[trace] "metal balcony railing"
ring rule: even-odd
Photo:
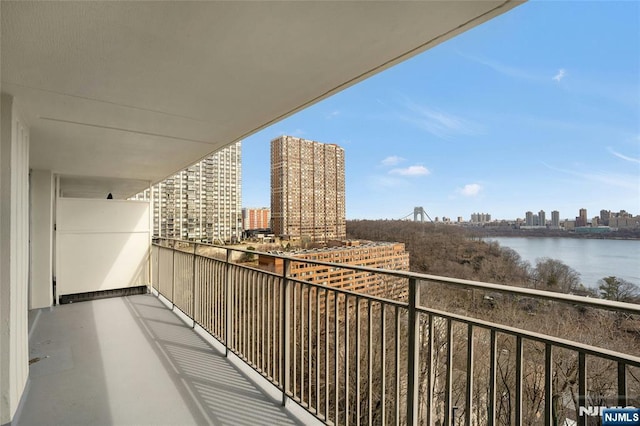
[[[598,405],[638,406],[640,391],[640,359],[636,353],[640,344],[640,305],[472,281],[299,259],[282,255],[267,254],[282,261],[281,271],[265,271],[250,263],[233,261],[235,251],[247,260],[257,252],[175,240],[157,240],[152,247],[152,288],[204,329],[283,392],[283,402],[292,399],[327,424],[404,424],[529,425],[596,424]],[[389,284],[388,297],[374,296],[303,280],[292,272],[292,265],[308,263],[377,275],[377,286]],[[573,336],[547,334],[560,319],[565,326],[575,320],[576,327]],[[605,339],[616,334],[628,339],[629,353],[607,349],[617,341]],[[593,335],[606,336],[598,342],[589,342]],[[614,327],[602,333],[598,325]]]

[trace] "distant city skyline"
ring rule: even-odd
[[[341,145],[345,149],[347,219],[398,219],[410,214],[415,206],[422,206],[431,217],[469,218],[473,212],[488,212],[496,220],[522,218],[526,211],[559,210],[562,219],[578,216],[579,209],[586,208],[592,218],[602,209],[640,214],[640,10],[640,2],[530,2],[296,114],[243,140],[243,206],[269,206],[269,141],[284,134]]]

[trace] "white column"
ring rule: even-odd
[[[2,93],[1,102],[0,164],[0,245],[0,424],[10,423],[16,413],[28,379],[28,322],[27,305],[29,265],[29,137],[28,128],[17,112],[13,98]]]
[[[29,299],[29,309],[48,307],[53,303],[52,281],[53,269],[53,207],[55,190],[54,177],[50,170],[31,170],[31,277]]]

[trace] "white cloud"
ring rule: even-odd
[[[400,162],[405,161],[405,159],[401,157],[397,156],[393,155],[395,156],[390,156],[385,158],[381,163],[385,166],[394,166],[399,164]]]
[[[631,162],[640,163],[640,159],[626,156],[615,151],[610,148],[609,147],[609,151],[615,156],[624,160]]]
[[[369,185],[372,190],[379,190],[393,188],[393,189],[398,188],[405,187],[407,184],[406,180],[399,178],[388,176],[374,176],[369,178]]]
[[[325,118],[327,119],[331,119],[340,115],[340,111],[339,110],[335,110],[331,112],[327,114],[326,114]]]
[[[493,60],[477,56],[470,55],[460,52],[456,52],[461,56],[467,59],[490,68],[499,73],[511,77],[529,80],[540,80],[539,76],[537,76],[526,70],[507,65]]]
[[[430,174],[430,171],[426,167],[418,165],[413,165],[415,166],[410,166],[406,168],[394,169],[389,172],[391,174],[397,174],[403,176],[425,176]]]
[[[398,117],[403,120],[413,124],[440,138],[447,139],[455,135],[472,135],[480,133],[477,125],[453,114],[445,112],[441,110],[430,108],[426,106],[407,101],[406,106],[411,114],[402,114]]]
[[[636,191],[637,195],[637,176],[631,175],[619,174],[608,172],[599,172],[593,171],[586,173],[554,167],[546,163],[542,162],[544,166],[552,170],[577,177],[582,180],[586,180],[598,183],[631,190]]]
[[[470,197],[477,196],[482,190],[483,189],[481,185],[474,183],[472,184],[468,184],[466,185],[461,189],[458,192],[464,196]]]
[[[557,73],[552,79],[558,82],[560,82],[566,75],[566,73],[565,69],[561,68],[562,69],[559,69]]]

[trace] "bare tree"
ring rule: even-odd
[[[533,272],[533,277],[536,288],[544,290],[560,292],[566,293],[570,293],[580,288],[580,274],[559,260],[547,258],[542,258],[536,260],[536,265]]]

